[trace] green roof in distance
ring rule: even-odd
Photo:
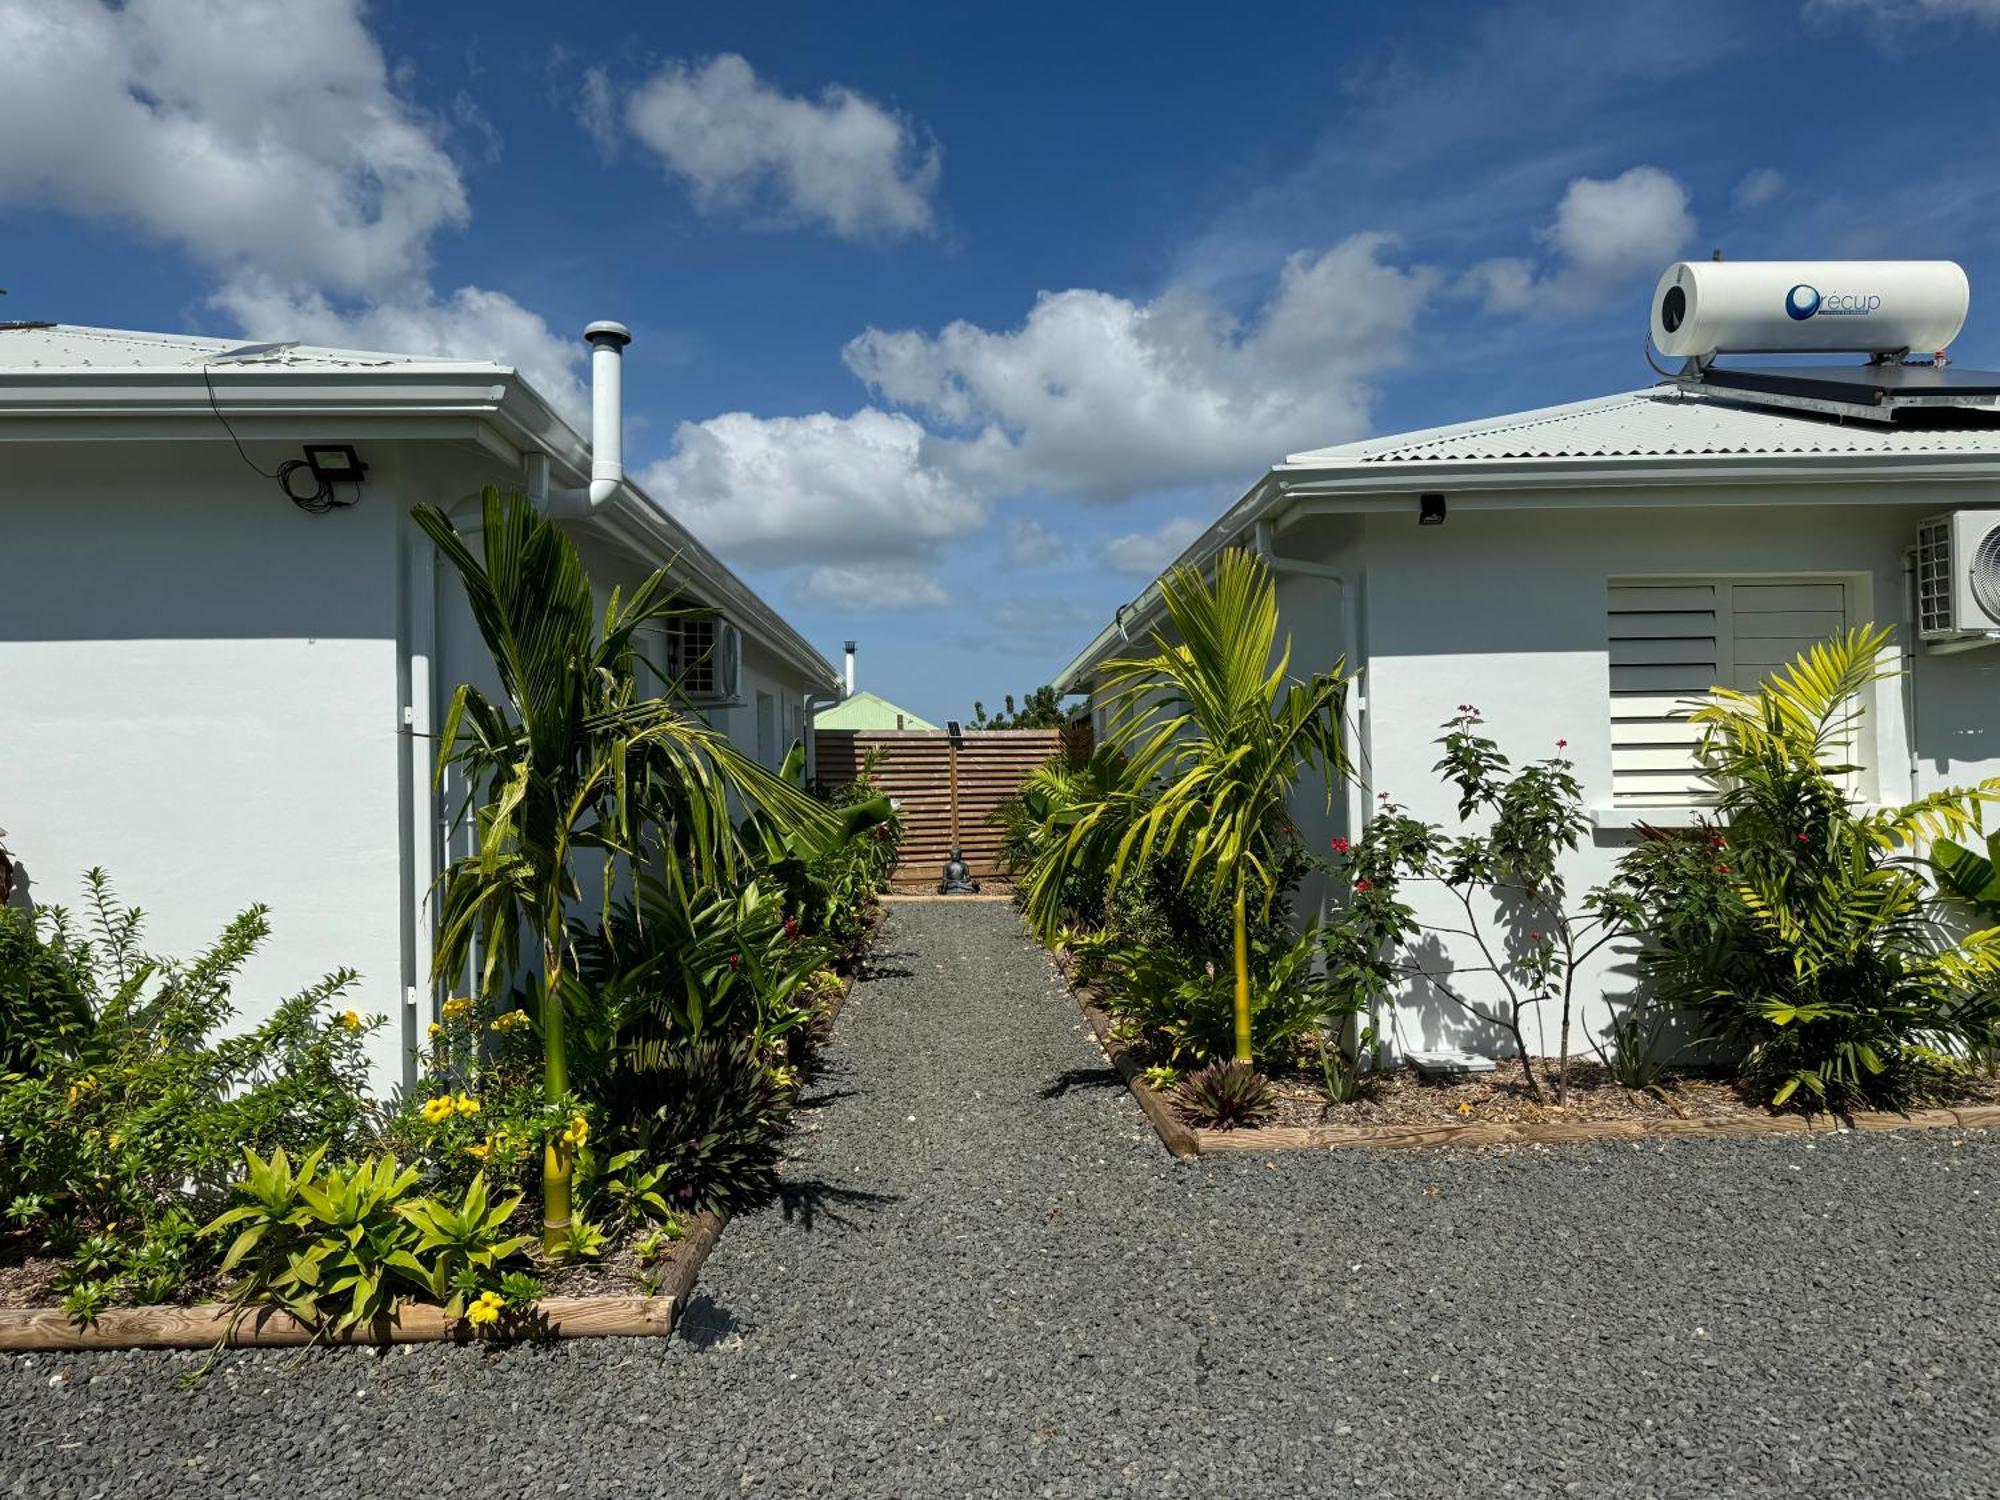
[[[898,729],[935,731],[938,726],[870,692],[859,691],[842,700],[838,705],[817,711],[813,721],[816,729],[856,731],[893,731]]]

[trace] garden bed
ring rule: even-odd
[[[1668,1074],[1659,1092],[1624,1089],[1598,1063],[1571,1061],[1567,1104],[1554,1104],[1545,1060],[1537,1060],[1546,1098],[1538,1102],[1528,1090],[1520,1062],[1503,1060],[1493,1072],[1440,1081],[1427,1081],[1408,1068],[1375,1074],[1363,1099],[1335,1104],[1303,1076],[1276,1078],[1278,1109],[1270,1122],[1252,1129],[1199,1129],[1186,1122],[1167,1095],[1146,1080],[1144,1047],[1114,1034],[1114,1023],[1093,987],[1076,983],[1068,955],[1059,952],[1056,962],[1104,1049],[1172,1155],[1361,1146],[1389,1149],[1575,1142],[1667,1136],[1794,1134],[1845,1129],[2000,1128],[2000,1080],[1968,1080],[1963,1097],[1946,1107],[1898,1113],[1858,1113],[1843,1117],[1775,1112],[1744,1100],[1727,1078],[1691,1071]]]
[[[156,1348],[277,1347],[313,1344],[378,1345],[421,1342],[470,1342],[481,1336],[465,1318],[447,1318],[439,1306],[406,1302],[392,1315],[336,1334],[305,1324],[284,1311],[264,1306],[245,1309],[211,1300],[223,1290],[216,1284],[193,1285],[185,1302],[111,1308],[82,1324],[54,1305],[53,1279],[67,1263],[62,1257],[28,1254],[31,1236],[24,1231],[0,1235],[0,1351]],[[639,1235],[626,1239],[595,1259],[542,1270],[548,1292],[518,1316],[483,1336],[498,1341],[670,1335],[689,1299],[698,1276],[728,1220],[727,1212],[707,1211],[695,1216],[662,1253],[642,1265],[638,1255]],[[878,905],[867,916],[866,936],[855,961],[843,967],[843,983],[813,1024],[822,1037],[833,1026],[860,976],[885,914]]]

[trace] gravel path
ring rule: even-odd
[[[2000,1488],[2000,1138],[1940,1132],[1477,1152],[1288,1154],[1170,1162],[1004,904],[898,905],[842,1021],[780,1205],[732,1223],[706,1270],[682,1338],[501,1350],[233,1354],[189,1394],[173,1388],[194,1355],[41,1356],[0,1361],[0,1495],[579,1496],[1331,1495],[1971,1497]]]

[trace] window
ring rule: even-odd
[[[776,769],[778,765],[776,703],[774,695],[760,690],[756,695],[756,737],[757,759],[767,768]]]
[[[1607,625],[1611,708],[1612,789],[1614,806],[1682,805],[1709,800],[1709,789],[1697,774],[1695,754],[1700,732],[1686,720],[1687,703],[1717,685],[1747,691],[1816,642],[1846,629],[1859,618],[1857,583],[1846,579],[1808,576],[1730,579],[1613,579],[1609,585]]]

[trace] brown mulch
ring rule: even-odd
[[[1445,1079],[1426,1079],[1409,1067],[1373,1075],[1361,1100],[1329,1105],[1316,1079],[1285,1075],[1273,1080],[1279,1095],[1279,1112],[1270,1123],[1291,1126],[1336,1125],[1420,1125],[1738,1118],[1753,1111],[1727,1079],[1691,1071],[1667,1074],[1658,1092],[1629,1090],[1618,1083],[1600,1063],[1571,1061],[1564,1104],[1556,1103],[1553,1062],[1537,1059],[1535,1072],[1543,1087],[1539,1102],[1528,1087],[1520,1060],[1501,1060],[1492,1072]]]
[[[1500,1060],[1492,1072],[1455,1078],[1427,1079],[1408,1067],[1371,1075],[1363,1098],[1341,1104],[1328,1104],[1317,1078],[1298,1073],[1273,1078],[1280,1105],[1270,1124],[1289,1126],[1344,1125],[1430,1126],[1477,1123],[1569,1123],[1611,1121],[1715,1120],[1771,1117],[1776,1113],[1743,1091],[1731,1074],[1697,1069],[1668,1070],[1656,1090],[1631,1090],[1620,1085],[1600,1062],[1571,1060],[1564,1103],[1556,1103],[1554,1059],[1535,1059],[1535,1070],[1543,1092],[1539,1101],[1529,1089],[1519,1059]],[[2000,1078],[1967,1078],[1938,1104],[2000,1104]]]
[[[52,1305],[60,1301],[52,1289],[53,1278],[66,1262],[57,1257],[29,1254],[27,1235],[17,1233],[0,1237],[0,1308],[19,1308]]]

